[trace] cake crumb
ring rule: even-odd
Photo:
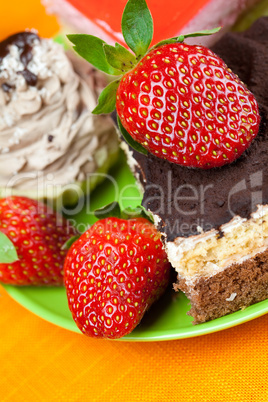
[[[201,226],[197,226],[197,230],[200,234],[204,233],[203,228]]]
[[[232,293],[229,298],[226,298],[226,301],[233,301],[237,295],[237,293]]]

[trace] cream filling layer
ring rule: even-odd
[[[178,237],[172,242],[166,242],[165,246],[169,260],[181,277],[185,279],[189,283],[193,283],[201,277],[210,277],[225,269],[233,264],[242,262],[247,259],[254,257],[255,255],[264,251],[268,246],[268,205],[258,206],[257,211],[251,215],[250,219],[246,219],[236,216],[229,222],[221,226],[220,230],[224,233],[224,237],[219,237],[219,231],[213,230],[187,238]]]

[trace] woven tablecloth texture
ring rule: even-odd
[[[0,352],[0,402],[9,401],[79,401],[104,402],[171,402],[175,401],[192,402],[217,402],[222,401],[235,402],[268,402],[268,384],[267,380],[268,366],[268,315],[259,318],[234,328],[204,336],[182,340],[163,342],[127,342],[89,339],[83,335],[70,332],[47,322],[29,312],[11,299],[4,289],[0,286],[0,331],[1,335]]]

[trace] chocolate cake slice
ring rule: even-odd
[[[201,323],[238,310],[257,302],[268,298],[268,120],[268,18],[261,18],[245,33],[228,33],[211,49],[220,56],[248,87],[257,99],[262,120],[258,135],[244,154],[231,164],[209,170],[193,169],[174,164],[151,155],[145,156],[134,151],[129,159],[143,189],[143,206],[152,212],[157,227],[163,235],[163,241],[170,261],[178,273],[177,282],[174,286],[174,290],[182,290],[187,296],[191,303],[190,315],[194,317],[194,323]]]

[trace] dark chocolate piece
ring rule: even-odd
[[[35,86],[37,82],[37,76],[30,71],[26,68],[24,70],[20,71],[18,71],[18,74],[21,74],[24,78],[27,84],[31,86]]]

